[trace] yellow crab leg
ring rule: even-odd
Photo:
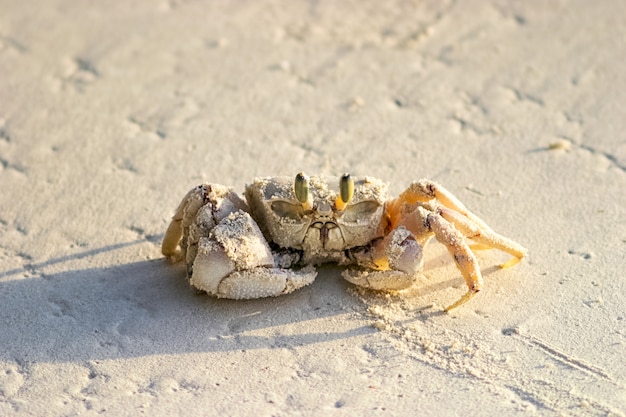
[[[454,210],[462,214],[484,229],[490,230],[490,227],[483,221],[467,209],[464,204],[460,201],[450,192],[438,183],[428,180],[423,179],[413,182],[399,197],[400,200],[412,204],[418,202],[426,202],[434,199],[446,207]]]
[[[447,312],[465,303],[477,294],[483,288],[483,280],[477,260],[467,244],[463,236],[454,226],[439,215],[432,213],[426,216],[427,223],[439,242],[445,245],[463,276],[469,291],[453,304],[445,308],[446,313]]]
[[[507,238],[496,233],[491,229],[485,229],[476,224],[467,217],[452,209],[441,207],[439,211],[442,217],[453,224],[464,236],[482,245],[501,250],[515,257],[500,266],[502,267],[509,267],[518,263],[526,254],[527,250],[517,243]]]

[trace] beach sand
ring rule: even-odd
[[[626,416],[626,151],[624,105],[626,101],[626,9],[622,1],[471,1],[221,2],[183,1],[86,2],[59,0],[24,2],[3,0],[0,9],[0,416],[141,415],[229,416],[362,415],[429,416]],[[369,175],[388,181],[391,194],[398,195],[415,179],[428,178],[443,184],[495,230],[527,247],[530,254],[514,268],[499,269],[509,256],[495,250],[477,252],[486,286],[478,296],[447,315],[441,310],[466,292],[464,281],[443,245],[429,244],[424,271],[414,287],[397,295],[363,291],[342,279],[340,267],[323,266],[315,283],[284,297],[246,301],[218,300],[190,290],[182,264],[169,264],[160,253],[160,244],[173,211],[187,190],[203,181],[230,185],[240,191],[256,177],[299,173]]]

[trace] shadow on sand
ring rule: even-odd
[[[162,259],[101,268],[93,268],[11,280],[14,275],[33,268],[33,264],[22,270],[0,271],[0,295],[2,302],[0,309],[0,359],[21,363],[42,362],[75,362],[88,360],[135,357],[149,355],[273,348],[313,344],[376,332],[358,320],[350,320],[351,312],[365,309],[360,302],[345,292],[350,284],[342,280],[338,268],[324,267],[313,284],[292,294],[276,298],[242,301],[215,299],[204,294],[196,294],[187,284],[182,264],[172,265]],[[73,259],[86,257],[134,244],[130,242],[42,263],[40,267]],[[321,324],[313,321],[331,316],[341,316],[341,325]]]
[[[188,286],[182,264],[173,265],[160,259],[107,267],[68,271],[50,275],[36,273],[30,278],[11,279],[27,271],[36,271],[50,265],[93,256],[135,244],[140,242],[127,242],[30,265],[20,270],[0,271],[0,335],[0,359],[21,363],[44,362],[76,362],[90,360],[139,357],[149,355],[228,351],[293,347],[349,338],[377,332],[354,311],[365,313],[366,305],[346,292],[351,285],[342,279],[340,267],[328,266],[318,268],[318,278],[312,285],[282,297],[243,301],[216,299],[203,294],[197,294]],[[427,307],[416,307],[421,318],[426,320],[442,314],[441,310],[429,310],[425,295],[454,286],[464,286],[460,273],[457,278],[417,285],[411,296],[421,297]],[[427,261],[426,268],[435,268],[449,261],[448,254],[444,254]],[[493,268],[486,268],[482,273],[491,274]]]

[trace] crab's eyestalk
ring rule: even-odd
[[[294,184],[294,189],[296,198],[302,205],[305,210],[309,210],[312,208],[312,204],[311,197],[309,191],[309,177],[301,171],[296,176]]]
[[[354,181],[350,175],[346,173],[340,177],[340,182],[339,186],[340,192],[336,200],[335,205],[338,210],[343,210],[353,197],[354,193]]]

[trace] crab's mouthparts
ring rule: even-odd
[[[335,222],[328,221],[324,222],[315,222],[309,227],[319,230],[319,238],[323,247],[325,247],[327,242],[329,238],[329,233],[330,231],[338,228],[338,226]]]

